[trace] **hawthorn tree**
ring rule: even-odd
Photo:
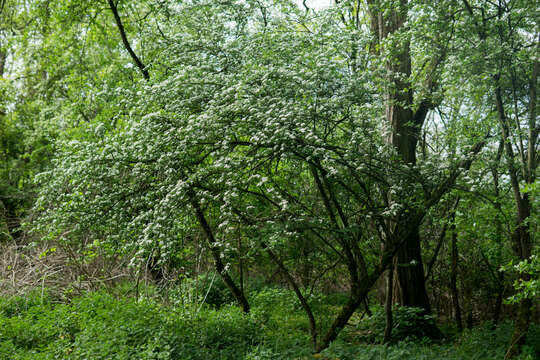
[[[315,347],[319,352],[335,339],[395,255],[408,246],[416,251],[408,270],[420,266],[418,229],[427,211],[438,203],[483,145],[482,141],[475,143],[460,157],[445,160],[435,156],[419,165],[413,161],[419,129],[433,101],[422,100],[416,112],[411,109],[417,104],[406,94],[409,103],[402,104],[399,98],[409,91],[403,84],[391,85],[400,77],[412,77],[414,73],[389,69],[391,74],[378,77],[378,71],[393,63],[394,45],[380,46],[381,60],[373,61],[369,52],[360,50],[373,46],[372,33],[344,27],[337,8],[311,19],[299,12],[262,11],[261,6],[197,2],[166,8],[173,23],[152,36],[161,40],[153,42],[152,76],[116,89],[115,97],[125,110],[113,126],[90,122],[79,139],[66,141],[50,172],[42,174],[43,188],[36,207],[42,211],[41,230],[64,242],[78,236],[100,239],[96,245],[135,254],[133,260],[143,261],[158,248],[161,257],[167,258],[182,235],[194,231],[194,223],[207,240],[217,271],[246,312],[250,309],[245,296],[230,274],[230,262],[237,250],[229,235],[240,228],[249,236],[249,246],[268,254],[295,290],[309,318]],[[282,260],[287,243],[309,238],[326,258],[348,272],[343,285],[349,289],[349,297],[326,332],[318,338],[316,320],[300,288]],[[423,117],[406,136],[398,131],[410,126],[406,118],[393,121],[394,141],[384,141],[386,124],[380,122],[379,110],[387,106],[389,112]],[[396,142],[404,137],[409,142],[407,159]],[[380,42],[393,40],[400,49],[403,40],[380,38]],[[433,82],[431,72],[420,83]],[[293,10],[293,5],[282,4],[284,10]],[[210,19],[201,25],[200,18]]]
[[[50,170],[39,175],[41,189],[35,208],[40,215],[35,230],[58,242],[80,243],[81,251],[90,247],[130,258],[132,264],[143,264],[150,259],[168,260],[182,247],[192,246],[188,239],[204,237],[216,269],[242,309],[250,311],[242,280],[235,279],[234,263],[247,252],[255,261],[267,256],[293,289],[308,317],[314,348],[320,352],[336,338],[385,270],[395,267],[397,300],[402,305],[420,307],[426,315],[431,311],[425,277],[421,231],[427,217],[443,212],[450,202],[448,195],[479,154],[488,153],[498,144],[494,125],[498,117],[504,143],[508,145],[509,111],[520,117],[528,103],[531,134],[524,146],[532,146],[533,166],[525,169],[528,187],[534,185],[536,137],[535,96],[519,93],[517,84],[526,83],[517,76],[511,92],[504,93],[504,70],[531,66],[531,46],[518,47],[520,62],[517,68],[488,58],[489,67],[481,63],[494,47],[488,36],[485,19],[475,18],[475,6],[459,1],[344,1],[323,12],[302,11],[289,1],[216,2],[196,0],[179,3],[140,4],[147,21],[130,23],[127,2],[69,2],[57,8],[58,23],[72,25],[69,40],[85,61],[88,86],[79,89],[78,72],[65,69],[55,87],[62,117],[85,120],[57,141],[58,152]],[[310,305],[308,290],[300,284],[290,251],[306,243],[321,261],[321,269],[306,270],[312,283],[329,269],[336,269],[332,281],[347,291],[347,299],[331,322],[324,327]],[[99,40],[90,50],[76,46],[82,24],[89,25],[86,33]],[[515,28],[495,32],[504,43],[528,38]],[[512,145],[505,150],[510,177],[518,177]],[[421,323],[421,335],[440,336],[433,323]],[[81,10],[76,20],[62,22],[65,7]],[[528,234],[526,216],[518,222],[516,234]],[[523,236],[518,243],[530,253],[532,241]],[[478,51],[469,39],[477,32],[482,45]],[[511,182],[525,204],[523,189]],[[519,28],[528,29],[532,24],[524,21]],[[492,68],[499,77],[488,78]],[[534,65],[528,78],[535,79]],[[503,26],[498,20],[493,29]]]

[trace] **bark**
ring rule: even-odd
[[[146,67],[139,58],[134,51],[131,46],[128,40],[126,35],[124,26],[119,15],[117,7],[113,0],[108,0],[109,6],[112,12],[122,40],[123,45],[129,54],[135,64],[139,69],[146,80],[150,79],[149,73]]]
[[[537,123],[538,121],[536,114],[537,98],[537,86],[540,69],[540,63],[537,56],[537,60],[533,63],[533,67],[529,87],[529,109],[528,140],[527,163],[527,174],[526,179],[528,183],[533,183],[535,180],[535,176],[537,167],[537,163],[536,144],[538,140],[540,129]],[[537,55],[540,50],[540,31],[537,35]]]
[[[427,265],[427,269],[426,273],[424,277],[426,282],[428,280],[430,276],[438,256],[446,235],[447,229],[447,223],[445,222],[441,231],[433,256]]]
[[[271,260],[276,263],[276,264],[295,293],[303,308],[309,320],[312,339],[314,349],[317,349],[317,330],[315,318],[311,308],[307,301],[301,292],[299,287],[288,270],[285,265],[274,252],[263,243],[262,245],[263,249],[267,252]]]
[[[357,284],[353,284],[353,288],[351,289],[349,298],[336,317],[328,330],[324,335],[318,345],[316,351],[319,352],[327,348],[330,344],[330,343],[336,339],[338,335],[348,322],[350,318],[365,299],[369,291],[383,271],[384,270],[379,267],[372,272],[369,276],[361,280]]]
[[[513,250],[516,256],[520,261],[529,259],[532,252],[532,246],[530,234],[530,225],[528,221],[531,210],[531,203],[528,193],[522,193],[519,184],[519,173],[514,164],[514,154],[510,138],[510,129],[505,112],[501,89],[498,83],[495,92],[495,100],[499,122],[501,126],[502,137],[504,141],[504,147],[511,184],[517,209],[515,230],[512,235],[512,242]],[[521,347],[525,341],[527,332],[530,324],[531,304],[531,299],[524,299],[519,304],[517,317],[511,341],[506,356],[508,359],[516,356],[521,352]],[[535,112],[536,106],[536,98],[530,100],[529,126],[535,126],[536,118]],[[522,165],[526,167],[527,180],[534,180],[534,174],[536,169],[527,168],[528,165],[535,166],[535,161],[528,159],[527,163]],[[536,62],[534,68],[531,83],[531,87],[536,87],[538,72],[538,62]],[[520,275],[521,280],[528,280],[528,276],[525,274]],[[529,146],[535,144],[536,138],[529,140]],[[528,134],[531,136],[539,136],[533,130]],[[499,75],[496,75],[495,82],[499,82]],[[531,90],[531,94],[535,94],[535,90]]]
[[[514,183],[518,173],[510,173],[511,181],[515,196],[517,207],[517,226],[513,236],[514,251],[520,260],[528,260],[531,256],[532,250],[531,235],[531,229],[528,220],[532,208],[529,193],[521,194],[519,187]],[[536,157],[536,143],[538,139],[539,132],[538,119],[536,115],[537,89],[538,78],[540,69],[540,63],[537,58],[533,63],[532,73],[529,85],[529,106],[528,143],[527,160],[525,165],[526,171],[525,181],[529,184],[534,183],[537,168]],[[511,342],[505,358],[513,358],[519,354],[522,346],[525,342],[531,319],[532,299],[523,299],[519,305],[517,317]],[[504,107],[502,105],[501,89],[497,86],[496,91],[496,96],[497,108],[500,122],[505,123]],[[505,142],[509,163],[512,156],[512,149],[508,139],[508,128],[503,125],[503,138]],[[521,274],[520,280],[525,281],[531,280],[529,274]],[[536,47],[538,51],[540,48],[540,33],[538,33]],[[509,164],[509,168],[512,172],[513,167]]]
[[[530,215],[531,206],[528,194],[524,194],[522,200],[518,205],[517,226],[512,237],[513,249],[519,260],[526,260],[530,258],[532,250],[532,246],[530,236],[530,226],[527,220]],[[507,353],[505,357],[507,359],[513,358],[520,354],[521,348],[525,343],[526,337],[531,320],[531,315],[532,299],[522,299],[518,306],[518,310],[517,317],[515,321],[514,330]],[[531,280],[528,274],[520,274],[519,278],[523,281]]]
[[[369,303],[368,302],[367,297],[366,297],[363,302],[364,304],[365,314],[370,317],[373,315],[373,314],[369,307]]]
[[[205,235],[210,248],[210,250],[214,260],[216,269],[223,281],[245,313],[249,313],[250,307],[248,302],[243,292],[236,285],[234,281],[227,272],[225,266],[222,261],[220,252],[216,245],[216,241],[211,228],[207,221],[205,216],[200,206],[195,199],[192,198],[191,204],[195,212],[196,217]]]
[[[514,326],[514,330],[510,344],[504,359],[509,359],[514,358],[521,353],[521,347],[525,344],[527,332],[530,324],[532,303],[532,299],[523,299],[519,304],[517,317]]]
[[[393,266],[387,271],[386,282],[386,289],[385,312],[385,328],[384,332],[383,343],[387,343],[391,341],[391,336],[393,325],[393,319],[392,308],[393,298],[392,294],[393,290],[393,277],[394,271]]]
[[[327,348],[333,340],[335,340],[340,332],[345,326],[358,307],[365,301],[367,295],[383,272],[389,267],[402,243],[395,243],[395,245],[387,247],[382,254],[380,262],[371,272],[365,272],[363,276],[358,277],[353,265],[348,266],[351,279],[351,287],[348,301],[343,307],[328,330],[319,343],[316,351],[319,352]],[[409,231],[412,231],[419,222],[421,217],[412,222]],[[405,236],[400,238],[407,238]]]
[[[473,319],[472,304],[469,304],[469,307],[467,315],[466,324],[467,329],[472,329],[473,325]]]
[[[388,141],[393,145],[403,162],[413,165],[416,163],[416,147],[429,106],[427,101],[423,102],[417,111],[413,112],[413,94],[409,80],[411,73],[411,65],[410,44],[407,39],[400,43],[396,43],[392,52],[396,57],[389,59],[387,66],[390,74],[389,83],[389,89],[386,95],[386,120],[391,129]],[[396,282],[396,302],[404,306],[421,307],[427,315],[431,312],[429,300],[425,286],[424,270],[420,246],[419,225],[403,240],[403,246],[397,251]],[[399,31],[407,20],[407,1],[401,0],[396,8],[392,9],[388,15],[383,15],[376,1],[368,1],[370,11],[372,32],[378,39],[380,45],[384,39],[393,33]],[[409,227],[409,224],[399,220],[394,223],[394,233],[400,233],[399,227]],[[428,333],[439,333],[430,328]]]
[[[451,257],[451,266],[450,287],[452,295],[452,301],[453,305],[456,324],[459,332],[462,332],[463,328],[461,314],[461,310],[459,302],[459,295],[457,285],[457,281],[458,259],[459,258],[457,244],[457,233],[455,221],[455,210],[452,214],[452,226]]]
[[[242,238],[240,234],[238,237],[238,270],[239,276],[240,290],[243,294],[244,292],[244,274],[243,253]]]
[[[0,49],[0,76],[1,78],[4,74],[5,70],[5,65],[7,56],[6,52]]]
[[[397,254],[396,279],[396,302],[403,306],[418,307],[424,309],[426,314],[431,313],[431,308],[425,286],[424,275],[424,269],[421,255],[419,233],[418,227],[413,232],[406,240],[404,245],[399,249]]]
[[[397,281],[393,281],[396,288],[395,294],[397,295],[394,302],[402,306],[422,308],[423,310],[419,315],[431,315],[431,307],[425,286],[424,267],[422,261],[418,225],[407,238],[404,245],[400,247],[397,253],[397,263],[395,271]],[[420,321],[416,326],[419,337],[425,336],[436,339],[442,338],[442,333],[432,321]]]
[[[493,322],[493,326],[495,327],[499,324],[500,317],[502,310],[502,304],[504,296],[504,274],[503,272],[499,272],[498,277],[498,288],[497,297],[494,310]]]
[[[493,177],[494,191],[496,201],[494,206],[498,213],[502,213],[502,209],[500,199],[499,177],[498,168],[497,168],[503,153],[504,146],[502,141],[500,140],[495,163],[492,168],[491,171]],[[502,304],[505,290],[504,281],[504,272],[497,271],[496,278],[498,288],[497,291],[497,297],[494,310],[493,321],[493,328],[497,327],[499,322],[502,309]],[[500,218],[497,215],[496,220],[496,240],[499,246],[498,257],[498,263],[501,263],[502,259],[500,248],[502,246],[503,238],[503,230]]]

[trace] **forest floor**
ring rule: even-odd
[[[487,323],[459,334],[449,327],[443,330],[448,337],[442,342],[432,342],[426,339],[407,338],[410,313],[396,311],[396,325],[393,334],[399,340],[390,345],[380,345],[384,324],[383,312],[378,306],[372,306],[373,315],[369,317],[359,312],[332,345],[320,354],[313,354],[307,320],[290,291],[274,288],[263,288],[250,293],[251,313],[247,316],[234,306],[222,303],[227,297],[218,291],[206,293],[206,304],[190,301],[193,296],[184,292],[167,290],[166,299],[155,290],[143,292],[138,301],[119,290],[92,292],[66,299],[60,299],[40,290],[22,296],[0,297],[0,360],[77,359],[114,359],[118,360],[151,359],[246,359],[358,359],[503,359],[512,330],[511,322],[504,322],[494,329]],[[338,296],[312,297],[311,303],[319,317],[319,323],[328,323],[340,300]],[[540,359],[540,326],[536,323],[530,331],[527,344],[520,359]]]

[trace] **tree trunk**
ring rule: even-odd
[[[386,96],[386,120],[391,128],[388,140],[393,146],[403,162],[412,165],[416,164],[416,147],[429,106],[427,102],[423,102],[417,111],[413,113],[413,95],[409,79],[411,71],[410,41],[406,39],[401,42],[397,41],[393,43],[392,53],[394,56],[388,60],[389,84]],[[407,239],[396,239],[404,245],[397,251],[396,281],[396,302],[403,306],[410,306],[422,308],[425,314],[430,314],[431,309],[425,285],[423,262],[421,254],[419,230],[420,222],[415,229],[408,233]],[[402,0],[388,12],[383,13],[378,0],[367,1],[370,9],[372,34],[378,39],[380,47],[384,39],[394,32],[399,31],[407,20],[407,0]],[[410,224],[397,220],[394,226],[394,233],[401,233],[400,228],[408,228]],[[431,327],[425,331],[428,336],[440,336],[440,332]]]
[[[513,358],[520,354],[521,348],[524,344],[526,340],[526,337],[530,323],[531,315],[532,299],[525,299],[520,302],[517,316],[514,327],[514,331],[512,337],[509,348],[506,354],[505,359]]]
[[[469,307],[467,316],[466,323],[467,329],[472,329],[473,325],[473,318],[472,305],[473,304],[469,303]]]
[[[279,258],[267,245],[263,243],[262,247],[268,254],[271,260],[275,262],[279,269],[285,277],[287,281],[291,286],[302,306],[309,320],[312,339],[312,342],[314,349],[317,349],[317,330],[315,318],[311,308],[307,301],[300,290],[299,286],[297,284],[283,262]]]
[[[512,244],[513,250],[517,258],[521,261],[530,259],[532,251],[532,245],[530,235],[530,228],[529,219],[531,211],[531,203],[528,193],[522,193],[519,182],[519,173],[514,163],[515,156],[510,139],[510,129],[504,107],[501,88],[498,85],[495,89],[495,100],[498,118],[500,124],[509,174],[517,210],[516,219],[516,227],[512,235]],[[521,351],[521,347],[524,343],[530,322],[530,316],[531,312],[530,308],[532,304],[530,299],[525,299],[520,302],[513,335],[506,356],[507,359],[517,356]],[[536,130],[530,128],[536,126],[536,83],[538,76],[539,66],[537,61],[534,67],[531,83],[531,94],[535,97],[530,99],[529,142],[528,146],[535,146],[536,139],[538,135],[532,133]],[[535,160],[529,158],[526,164],[522,163],[526,170],[527,175],[526,182],[530,184],[534,182],[535,178],[536,165]],[[528,274],[521,274],[520,279],[526,281],[528,278]],[[499,82],[500,74],[494,77],[496,82]]]
[[[5,69],[7,54],[4,50],[1,49],[1,43],[0,45],[0,77],[3,77]]]
[[[519,260],[527,260],[531,257],[532,247],[530,236],[530,228],[527,219],[529,218],[531,206],[529,199],[528,194],[524,194],[520,203],[518,203],[518,225],[512,237],[513,241],[513,248]],[[505,357],[506,359],[515,358],[521,351],[521,347],[525,344],[526,337],[531,320],[531,315],[532,299],[526,298],[519,303],[518,311],[513,333],[509,348]],[[519,278],[523,281],[531,280],[529,274],[521,274]]]
[[[505,148],[508,156],[511,181],[517,205],[517,227],[514,233],[513,240],[513,245],[514,251],[520,261],[529,260],[532,254],[531,230],[529,220],[532,208],[530,199],[528,193],[521,193],[517,179],[517,173],[510,162],[513,157],[511,145],[508,141],[508,128],[505,123],[506,118],[502,101],[501,91],[498,86],[496,89],[496,100],[499,119],[502,125],[503,135],[505,142]],[[536,146],[540,129],[536,113],[537,103],[537,86],[540,69],[540,63],[537,57],[533,64],[529,87],[529,106],[528,141],[527,162],[523,165],[526,169],[526,174],[525,179],[527,184],[532,184],[536,181],[537,163],[537,151]],[[514,331],[506,357],[507,358],[512,358],[518,355],[521,351],[521,347],[525,342],[531,319],[531,314],[532,300],[528,298],[522,300],[519,305]],[[536,49],[540,51],[540,31],[537,35]],[[529,274],[521,274],[520,280],[526,281],[530,280]]]
[[[243,257],[243,253],[242,238],[240,234],[238,236],[238,266],[239,280],[240,290],[243,294],[244,292],[244,270]]]
[[[396,287],[396,297],[395,302],[402,306],[419,307],[425,309],[426,313],[430,313],[431,309],[425,286],[423,264],[420,252],[420,246],[418,230],[417,227],[407,240],[404,245],[399,248],[397,255],[397,261],[396,272],[397,276]]]
[[[382,272],[383,271],[375,271],[368,278],[364,279],[359,284],[353,285],[354,287],[350,292],[350,296],[346,304],[342,308],[340,312],[326,333],[325,333],[317,347],[316,352],[320,352],[328,347],[332,341],[336,339],[338,335],[348,322],[350,318],[364,300],[373,285]],[[378,276],[374,276],[377,274],[378,272]]]
[[[423,309],[420,315],[431,315],[431,307],[425,285],[424,269],[421,254],[418,225],[407,238],[404,245],[400,247],[397,253],[396,278],[393,285],[396,286],[394,303],[408,307],[415,307]],[[419,337],[425,336],[437,339],[442,337],[442,333],[432,321],[420,321],[415,327],[417,328]]]
[[[498,325],[500,318],[500,317],[502,310],[502,303],[504,296],[504,274],[503,272],[499,272],[498,277],[498,290],[496,302],[494,311],[493,322],[494,328]]]
[[[453,305],[456,324],[459,332],[462,332],[463,328],[461,314],[461,310],[459,302],[459,295],[457,285],[458,256],[457,239],[457,233],[455,221],[455,210],[452,214],[452,231],[451,254],[451,268],[450,285],[452,296],[452,301]]]
[[[340,332],[345,326],[358,307],[364,302],[370,290],[380,276],[387,268],[390,264],[395,254],[395,249],[385,251],[382,255],[380,264],[370,273],[358,278],[356,274],[351,272],[351,286],[349,299],[322,338],[317,347],[316,352],[319,352],[327,348],[333,340],[335,340]]]
[[[392,265],[388,271],[387,269],[386,284],[387,288],[386,289],[385,314],[385,320],[386,318],[383,343],[387,343],[391,341],[391,336],[393,325],[393,316],[392,312],[393,296],[393,278],[394,270]]]
[[[235,299],[242,308],[245,313],[249,313],[250,307],[248,302],[243,292],[240,288],[237,287],[234,281],[227,272],[225,266],[222,261],[220,252],[216,245],[216,241],[212,231],[201,208],[194,198],[192,197],[191,204],[195,212],[196,217],[206,237],[215,263],[215,267],[217,271]]]
[[[498,213],[496,219],[496,239],[498,247],[497,256],[497,263],[502,264],[502,251],[501,251],[503,240],[503,229],[500,214],[502,214],[502,210],[500,194],[498,166],[504,150],[504,141],[500,140],[495,163],[492,167],[491,171],[493,179],[494,191],[496,201],[494,205],[495,208]],[[505,289],[504,284],[504,272],[498,271],[496,276],[498,289],[493,319],[493,328],[496,328],[499,322],[502,308],[502,303]]]
[[[365,311],[365,314],[369,317],[371,317],[373,314],[369,307],[369,305],[367,297],[365,297],[363,302]]]
[[[529,220],[532,208],[530,199],[528,193],[522,194],[516,180],[517,174],[510,162],[512,154],[512,149],[508,139],[508,128],[504,126],[506,118],[502,104],[501,90],[497,86],[496,93],[496,98],[499,120],[502,124],[503,136],[508,157],[511,180],[517,206],[517,227],[514,233],[513,240],[513,249],[519,260],[529,260],[532,254],[531,230]],[[534,183],[536,179],[537,162],[536,143],[538,140],[539,128],[538,119],[536,115],[537,93],[537,86],[540,69],[540,63],[537,58],[533,63],[532,75],[530,79],[529,98],[529,111],[528,142],[527,161],[524,165],[526,169],[526,182],[530,184]],[[512,358],[518,355],[521,351],[521,347],[525,342],[531,319],[531,315],[532,299],[526,298],[520,302],[516,321],[514,331],[506,357],[507,358]],[[520,280],[526,281],[530,280],[529,274],[521,274]],[[540,33],[537,33],[537,40],[536,48],[540,50]]]

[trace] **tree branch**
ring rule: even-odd
[[[135,64],[139,69],[146,80],[150,79],[149,73],[145,66],[135,53],[132,48],[127,38],[124,27],[120,18],[117,7],[113,0],[108,0],[108,3],[113,14],[117,26],[119,30],[122,41],[125,48],[128,52]]]

